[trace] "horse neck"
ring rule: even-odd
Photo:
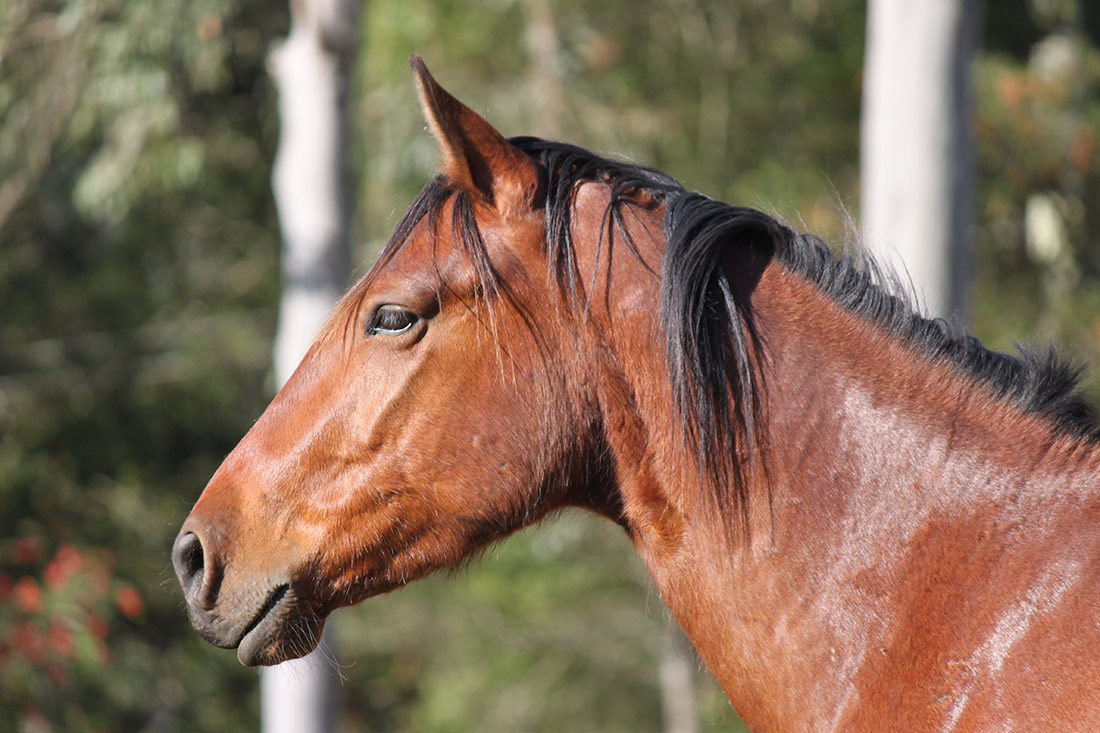
[[[952,568],[932,568],[937,547],[949,558],[963,557],[953,543],[961,536],[983,536],[1026,524],[1049,539],[1019,557],[1019,563],[1037,562],[1053,547],[1056,529],[1074,521],[1068,507],[1094,501],[1100,478],[1098,454],[1059,435],[1043,420],[996,399],[970,379],[936,363],[840,305],[801,278],[772,263],[762,275],[751,300],[766,352],[763,364],[766,482],[757,482],[751,499],[751,538],[731,545],[721,521],[698,498],[693,471],[685,469],[676,422],[668,420],[669,387],[656,372],[665,359],[656,338],[647,366],[622,377],[642,418],[617,417],[611,439],[632,446],[615,449],[626,524],[668,605],[740,712],[752,724],[767,727],[832,727],[841,723],[863,682],[890,648],[908,605],[888,602],[913,592],[913,584],[932,573],[950,579]],[[640,456],[631,466],[622,456]]]

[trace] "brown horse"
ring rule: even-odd
[[[607,160],[573,146],[531,138],[507,139],[441,88],[413,57],[422,104],[443,152],[443,171],[416,199],[371,271],[344,298],[291,379],[213,477],[179,533],[173,557],[194,626],[211,644],[236,649],[244,665],[273,664],[311,651],[330,612],[422,577],[564,507],[582,507],[611,519],[628,533],[667,603],[746,722],[766,730],[1099,729],[1100,714],[1100,428],[1075,390],[1076,372],[1050,357],[997,355],[942,323],[923,319],[868,266],[831,255],[816,239],[795,232],[768,216],[690,193],[660,172]]]

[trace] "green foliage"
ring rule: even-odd
[[[499,13],[467,12],[464,5],[439,2],[430,7],[386,0],[366,5],[357,124],[365,148],[359,211],[366,240],[372,250],[385,240],[408,198],[435,171],[435,144],[426,134],[408,77],[407,56],[419,51],[441,81],[508,135],[530,134],[565,140],[664,169],[690,187],[724,200],[759,206],[796,220],[804,218],[815,231],[840,236],[846,228],[832,191],[855,191],[858,172],[858,121],[864,23],[863,2],[751,2],[735,4],[684,0],[679,2],[587,3],[578,0],[499,2]],[[541,33],[553,39],[553,55],[537,54],[532,37]]]
[[[270,399],[269,359],[278,291],[278,238],[268,181],[278,119],[263,64],[270,43],[287,32],[286,3],[270,0],[22,0],[0,6],[0,731],[45,722],[57,730],[233,730],[255,728],[258,707],[255,674],[199,640],[188,626],[167,556],[172,537],[202,485]],[[443,83],[508,133],[553,136],[664,168],[690,186],[730,201],[764,207],[831,238],[842,237],[856,187],[864,5],[858,0],[635,1],[490,0],[475,10],[456,2],[375,0],[365,8],[352,122],[362,268],[435,167],[436,151],[421,119],[406,60],[420,51]],[[657,670],[669,621],[620,530],[572,513],[493,548],[480,563],[336,614],[346,730],[657,730],[661,726]],[[1058,340],[1100,364],[1100,60],[1088,26],[1099,14],[1018,0],[991,14],[988,48],[976,70],[981,187],[974,326],[995,347],[1015,340]],[[736,729],[740,725],[713,684],[700,693],[707,729]],[[1030,245],[1028,231],[1043,223],[1058,236]],[[1059,15],[1033,15],[1038,5],[1062,8]]]
[[[0,607],[0,730],[19,730],[21,721],[43,720],[61,730],[226,730],[255,724],[255,674],[206,648],[190,631],[169,571],[167,550],[181,518],[212,470],[264,406],[277,280],[277,238],[267,185],[273,107],[263,71],[264,40],[285,29],[286,16],[263,6],[217,2],[71,2],[4,3],[0,16],[0,234],[0,501],[0,585],[13,584]],[[51,581],[51,567],[68,557],[74,577]],[[17,549],[36,546],[36,560]]]
[[[365,688],[376,710],[387,710],[389,721],[382,729],[413,730],[657,730],[661,714],[656,690],[660,632],[670,623],[658,599],[649,597],[632,549],[622,533],[586,516],[570,514],[525,533],[491,550],[482,562],[446,577],[434,578],[338,614],[341,658],[357,661],[343,671],[353,697]],[[389,667],[390,675],[371,674],[379,667]]]
[[[1093,364],[1100,364],[1100,93],[1100,51],[1074,23],[1063,20],[1049,26],[1022,24],[1015,31],[1026,38],[1040,37],[1021,58],[990,52],[981,59],[976,68],[977,111],[976,130],[981,180],[976,280],[973,301],[973,328],[995,348],[1012,349],[1012,340],[1040,346],[1051,342]],[[997,46],[1014,49],[1011,30],[1001,23]],[[1100,378],[1093,369],[1086,382],[1094,395],[1100,395]]]

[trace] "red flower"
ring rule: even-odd
[[[79,568],[82,562],[82,556],[76,548],[70,544],[66,543],[60,546],[57,552],[45,569],[44,577],[47,584],[52,587],[57,587],[65,584],[68,580]]]
[[[23,610],[29,613],[34,613],[41,610],[43,603],[42,592],[40,587],[35,580],[23,575],[15,585],[12,592],[16,605]]]
[[[25,537],[14,540],[13,545],[13,554],[15,562],[21,564],[30,564],[36,562],[39,556],[40,548],[40,544],[38,538],[34,537]]]
[[[120,588],[116,594],[116,606],[121,613],[131,619],[138,617],[144,611],[144,601],[140,593],[136,589],[127,585]]]
[[[69,629],[59,623],[55,623],[50,626],[47,635],[48,640],[52,649],[59,654],[65,657],[72,657],[75,649],[72,634]]]

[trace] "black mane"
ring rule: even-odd
[[[1052,349],[1041,355],[1023,349],[1015,356],[987,350],[979,340],[941,319],[926,319],[876,263],[863,257],[835,256],[817,237],[799,233],[772,217],[755,210],[732,206],[686,190],[670,176],[654,169],[607,159],[572,145],[523,136],[510,141],[543,164],[547,172],[546,224],[548,260],[561,287],[576,296],[578,280],[571,225],[576,184],[589,181],[603,182],[612,194],[603,220],[634,249],[623,220],[624,209],[641,194],[666,205],[665,234],[668,243],[663,259],[660,309],[672,382],[688,448],[696,454],[708,501],[721,513],[728,527],[747,526],[746,460],[752,470],[761,387],[752,368],[751,352],[760,345],[752,328],[752,307],[728,282],[718,263],[725,247],[765,241],[779,263],[821,289],[837,302],[938,362],[949,366],[1027,412],[1045,417],[1062,434],[1100,445],[1100,426],[1092,406],[1078,391],[1082,368],[1061,361]],[[454,226],[488,293],[498,292],[499,285],[485,249],[467,193],[454,191],[443,178],[436,178],[421,193],[397,227],[379,260],[388,260],[422,218],[432,219],[452,195],[456,196]]]

